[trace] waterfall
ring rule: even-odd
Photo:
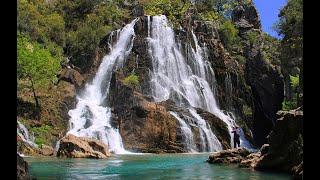
[[[150,17],[148,17],[148,51],[151,57],[152,63],[152,68],[150,84],[152,96],[156,102],[164,101],[170,99],[172,100],[179,106],[188,108],[193,117],[193,121],[195,122],[199,129],[202,147],[202,151],[216,151],[222,149],[221,144],[212,131],[208,123],[199,116],[194,108],[201,108],[217,116],[226,123],[231,137],[232,126],[235,126],[235,120],[221,111],[218,106],[213,92],[214,92],[216,82],[214,72],[209,61],[207,59],[206,49],[201,47],[200,46],[194,33],[192,31],[192,37],[195,44],[195,48],[187,44],[187,58],[184,57],[181,43],[175,41],[175,33],[168,23],[166,16],[162,15],[160,16],[153,16],[151,21]],[[184,120],[175,116],[183,128],[187,127]],[[181,131],[187,134],[183,136],[189,136],[186,131]],[[231,146],[233,143],[233,138],[231,138]]]
[[[201,132],[203,132],[206,138],[208,143],[207,144],[208,148],[204,149],[207,150],[210,152],[213,151],[218,151],[222,150],[222,146],[218,139],[217,138],[211,130],[210,125],[206,123],[206,121],[198,114],[197,113],[193,108],[189,108],[189,111],[192,115],[197,121],[200,128]],[[203,135],[202,136],[203,138]]]
[[[120,154],[129,152],[125,151],[119,131],[117,128],[111,126],[110,122],[112,117],[111,113],[111,109],[106,101],[109,93],[110,83],[113,72],[119,68],[122,68],[127,57],[130,53],[132,48],[135,35],[134,30],[134,25],[138,19],[132,20],[132,22],[116,32],[117,39],[114,45],[113,45],[111,36],[108,43],[109,44],[110,52],[104,57],[92,82],[86,84],[83,94],[78,95],[76,108],[69,111],[68,113],[70,117],[68,134],[72,134],[76,136],[93,138],[101,140],[106,144],[108,144],[110,152]]]
[[[27,129],[21,122],[17,121],[17,134],[22,140],[28,144],[33,147],[36,147],[37,149],[38,145],[34,143],[34,139],[35,140],[33,135],[29,134],[28,130]]]
[[[196,146],[193,139],[193,135],[190,127],[184,120],[179,117],[177,113],[170,111],[170,114],[174,116],[178,121],[180,124],[183,135],[185,139],[186,145],[186,149],[187,147],[188,152],[196,152]]]

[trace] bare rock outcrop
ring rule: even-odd
[[[80,158],[106,158],[111,155],[110,154],[107,145],[100,141],[95,139],[83,137],[77,137],[71,134],[69,134],[60,140],[60,145],[57,154],[58,157]]]

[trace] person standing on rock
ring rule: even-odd
[[[240,128],[237,126],[235,126],[232,131],[233,134],[234,132],[234,148],[237,148],[237,144],[239,148],[240,146]]]

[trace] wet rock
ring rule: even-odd
[[[278,117],[275,126],[271,132],[268,137],[269,145],[269,149],[263,155],[263,156],[255,168],[260,169],[268,169],[281,171],[288,172],[293,174],[297,171],[300,172],[299,167],[303,160],[303,111],[296,109],[297,110],[285,111],[280,111],[277,113]]]
[[[113,123],[115,127],[119,127],[125,148],[132,151],[157,153],[168,152],[185,152],[182,144],[177,144],[177,123],[175,119],[163,105],[150,101],[147,96],[145,96],[123,85],[118,84],[119,89],[117,91],[117,99],[111,100],[114,108],[114,111],[117,116]]]
[[[64,68],[59,75],[59,80],[61,80],[69,82],[73,84],[77,87],[81,87],[84,82],[84,78],[82,76],[77,70],[69,68]]]
[[[215,153],[209,156],[208,163],[237,163],[241,167],[250,168],[258,170],[262,170],[279,171],[288,173],[292,174],[295,179],[303,179],[303,130],[302,126],[303,122],[303,112],[299,108],[294,110],[288,111],[280,111],[277,113],[278,119],[275,126],[271,132],[268,137],[269,144],[264,144],[258,152],[249,154],[245,150],[243,151],[247,153],[241,153],[240,148],[236,149],[227,150]]]
[[[230,145],[231,140],[229,132],[227,126],[227,124],[222,120],[216,116],[212,114],[201,109],[197,109],[197,113],[210,124],[210,126],[214,134],[216,135],[223,147],[223,149],[227,149],[231,148]]]
[[[261,155],[262,155],[266,154],[269,150],[270,146],[269,144],[265,144],[261,147],[260,152],[261,150]]]
[[[26,180],[30,179],[29,171],[28,167],[28,163],[18,154],[17,155],[17,179],[20,180]]]
[[[229,149],[218,152],[216,152],[210,155],[207,161],[208,162],[213,164],[214,163],[219,163],[217,164],[223,163],[227,164],[234,163],[239,163],[243,160],[244,160],[246,156],[250,154],[250,152],[245,148],[241,147],[239,148]]]
[[[259,152],[255,153],[253,153],[249,154],[246,158],[245,156],[245,159],[240,162],[239,167],[250,168],[254,168],[259,161],[260,159],[261,153]]]
[[[42,155],[47,156],[53,156],[55,153],[54,149],[50,146],[46,145],[42,144],[44,145],[42,145],[40,150]]]
[[[144,16],[144,10],[142,5],[137,5],[133,8],[132,13],[134,17]]]
[[[107,145],[102,142],[102,141],[90,138],[81,137],[77,137],[71,134],[69,134],[60,140],[60,145],[57,154],[58,157],[80,158],[106,158],[110,156]]]
[[[254,106],[253,131],[253,136],[255,141],[258,146],[260,146],[267,142],[266,136],[267,137],[275,123],[276,119],[276,115],[277,111],[281,109],[284,96],[284,89],[283,78],[280,72],[275,69],[268,64],[266,62],[259,51],[256,55],[248,59],[246,63],[246,72],[245,76],[248,83],[251,87],[253,96]]]
[[[17,137],[17,152],[18,152],[25,155],[36,156],[40,156],[41,154],[41,153],[40,149],[29,144],[25,142],[20,138],[19,137],[18,135]]]
[[[294,179],[303,179],[303,161],[298,165],[293,167],[292,170],[293,175]]]

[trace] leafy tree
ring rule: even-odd
[[[279,34],[283,36],[280,44],[280,48],[281,57],[280,55],[282,73],[284,76],[286,87],[285,85],[286,99],[291,101],[294,95],[292,87],[290,85],[290,75],[294,75],[293,71],[297,68],[299,68],[301,74],[303,69],[302,63],[303,57],[303,0],[288,0],[287,4],[281,10],[279,16],[279,21],[275,27]],[[300,94],[302,90],[302,79],[300,79],[300,83],[298,87],[298,94]],[[301,75],[298,77],[302,78]]]
[[[25,79],[31,83],[29,87],[32,91],[36,106],[38,119],[40,118],[39,114],[41,106],[37,94],[37,90],[41,88],[47,87],[52,82],[56,81],[56,75],[60,69],[60,64],[59,60],[52,56],[49,50],[41,46],[39,43],[31,41],[29,37],[26,36],[19,33],[17,41],[17,75],[19,79]]]
[[[68,43],[68,55],[72,57],[72,62],[77,66],[84,70],[87,66],[88,68],[88,63],[93,56],[94,50],[97,48],[100,41],[111,29],[111,27],[107,25],[104,25],[103,19],[98,16],[95,14],[90,14],[86,17],[85,21],[80,24],[78,29],[73,31],[68,32],[67,45]]]
[[[42,0],[18,0],[18,23],[17,25],[18,31],[27,33],[31,39],[43,44],[46,45],[51,43],[55,43],[59,46],[63,47],[65,42],[65,25],[63,17],[56,13],[51,11],[52,7],[46,1]]]

